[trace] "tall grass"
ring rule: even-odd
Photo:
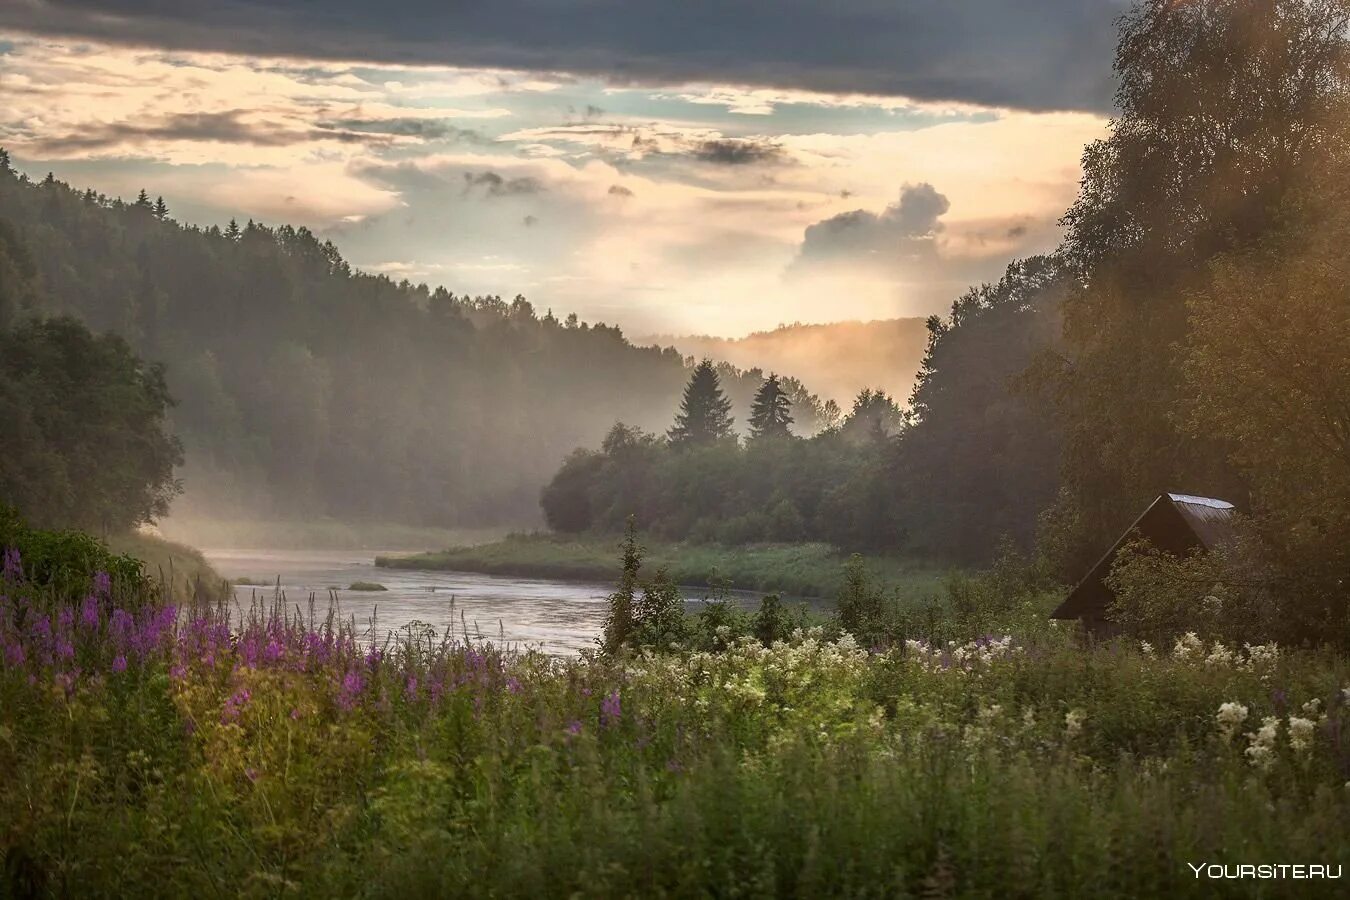
[[[373,646],[330,612],[261,601],[246,611],[211,604],[126,609],[107,580],[96,577],[73,603],[29,591],[16,566],[7,571],[0,604],[0,850],[7,894],[455,895],[1004,896],[1208,894],[1186,862],[1345,862],[1350,824],[1350,665],[1334,655],[1222,648],[1191,641],[1154,653],[1120,646],[1081,650],[1050,630],[1028,642],[1002,638],[931,646],[915,639],[883,653],[803,632],[769,646],[744,638],[724,651],[567,660],[462,642],[417,625]],[[1246,708],[1236,729],[1219,720],[1224,702]]]

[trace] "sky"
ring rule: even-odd
[[[1110,59],[1123,0],[474,0],[74,0],[0,0],[0,142],[21,170],[130,199],[142,188],[165,198],[174,219],[205,225],[248,220],[309,226],[359,268],[471,294],[526,295],[537,307],[620,325],[631,335],[693,333],[735,336],[784,324],[944,313],[968,285],[997,278],[1009,259],[1051,249],[1059,239],[1058,219],[1076,192],[1083,145],[1104,135],[1111,109]]]

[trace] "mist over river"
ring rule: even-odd
[[[470,637],[538,648],[550,654],[571,655],[596,644],[606,612],[605,598],[614,588],[606,584],[541,580],[468,573],[375,568],[373,557],[390,551],[356,550],[298,550],[204,549],[203,553],[223,578],[268,581],[267,586],[235,585],[235,598],[244,610],[255,597],[271,599],[278,581],[288,603],[306,609],[312,592],[319,613],[326,612],[330,588],[335,588],[342,616],[355,618],[358,633],[364,633],[373,622],[377,640],[415,621],[429,624],[442,634],[451,627],[460,637],[466,629]],[[351,591],[347,586],[360,581],[384,584],[386,591]]]

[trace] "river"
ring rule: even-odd
[[[267,582],[265,586],[235,585],[235,598],[244,610],[256,599],[272,599],[279,583],[288,605],[306,608],[312,593],[321,614],[326,612],[331,589],[335,588],[342,617],[354,617],[359,632],[370,632],[378,640],[416,621],[431,625],[442,635],[449,628],[457,634],[541,650],[552,655],[573,655],[596,646],[607,610],[606,598],[613,589],[612,584],[533,579],[471,573],[378,568],[374,564],[375,555],[393,555],[409,551],[204,549],[203,554],[221,576],[232,581],[242,578]],[[348,585],[363,581],[385,585],[386,591],[351,591]],[[699,596],[686,593],[687,609],[697,609]],[[750,594],[733,598],[751,604]]]

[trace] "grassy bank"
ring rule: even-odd
[[[417,549],[435,546],[470,545],[500,539],[508,529],[496,527],[452,529],[379,522],[359,522],[321,518],[290,520],[258,520],[184,516],[169,518],[161,523],[161,531],[169,538],[199,547],[220,548],[264,548],[281,550],[312,549],[344,550],[363,549],[374,550]]]
[[[145,572],[154,580],[169,585],[172,597],[190,594],[199,589],[208,596],[222,596],[226,594],[225,581],[212,567],[198,550],[193,547],[154,535],[140,532],[133,532],[111,537],[106,542],[112,552],[131,556],[145,564]]]
[[[773,591],[801,597],[834,597],[841,588],[846,557],[827,544],[756,545],[737,547],[706,544],[647,542],[647,569],[666,568],[676,583],[699,588],[708,586],[715,577],[728,580],[732,589],[764,592]],[[546,534],[512,535],[500,541],[402,557],[377,557],[376,565],[392,568],[447,570],[542,578],[614,582],[619,575],[619,537],[569,538]],[[865,562],[871,576],[908,597],[936,593],[946,572],[908,560],[874,556]]]

